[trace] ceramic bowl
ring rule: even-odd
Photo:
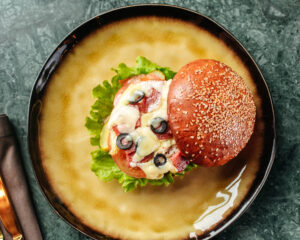
[[[53,74],[58,68],[68,54],[85,38],[97,30],[117,21],[125,20],[129,18],[151,16],[173,18],[190,23],[200,28],[204,29],[219,39],[231,49],[242,61],[247,68],[255,82],[257,92],[261,99],[262,115],[265,127],[264,134],[263,150],[259,160],[259,168],[254,181],[245,197],[235,209],[221,221],[210,229],[197,238],[209,239],[219,233],[233,223],[237,218],[241,216],[254,200],[264,184],[271,168],[274,159],[275,151],[275,119],[272,101],[267,84],[262,74],[254,60],[247,51],[237,39],[223,27],[211,19],[197,12],[175,6],[155,4],[149,5],[137,5],[120,8],[106,12],[85,22],[70,33],[57,47],[53,52],[44,65],[33,87],[30,102],[28,118],[28,141],[32,164],[37,180],[45,196],[58,215],[75,228],[85,234],[95,239],[102,239],[103,235],[102,233],[91,228],[77,218],[57,195],[49,183],[42,164],[42,159],[39,148],[39,120],[43,102],[43,97]]]

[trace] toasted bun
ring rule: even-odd
[[[201,59],[192,62],[182,67],[175,76],[171,83],[168,95],[168,112],[169,124],[172,131],[178,147],[185,156],[200,165],[209,167],[223,165],[236,156],[243,149],[250,138],[254,128],[256,110],[252,95],[242,78],[228,66],[218,61]]]
[[[138,167],[131,167],[130,164],[130,160],[126,154],[124,150],[118,150],[117,153],[113,154],[112,157],[114,161],[121,171],[122,171],[128,175],[137,178],[145,178],[146,176],[142,169]]]

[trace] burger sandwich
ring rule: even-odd
[[[118,179],[125,191],[129,191],[139,186],[144,186],[148,183],[154,185],[168,185],[174,181],[174,176],[182,176],[188,171],[197,167],[214,167],[223,165],[237,156],[246,145],[250,138],[254,129],[256,110],[252,95],[246,84],[240,76],[228,66],[216,60],[204,59],[195,60],[184,66],[176,73],[168,68],[158,66],[144,57],[137,57],[137,67],[128,67],[124,64],[120,64],[117,69],[113,69],[116,73],[111,82],[105,81],[93,89],[93,95],[97,99],[90,111],[90,116],[86,120],[86,126],[92,135],[91,144],[97,146],[97,150],[93,151],[91,169],[100,179],[107,180]]]

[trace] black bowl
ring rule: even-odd
[[[275,120],[272,100],[266,82],[254,60],[238,40],[229,32],[213,20],[203,15],[193,11],[179,7],[159,4],[148,4],[146,5],[137,5],[120,8],[104,13],[87,21],[73,31],[61,42],[48,59],[44,65],[36,81],[32,91],[29,108],[28,129],[28,139],[29,149],[35,174],[42,191],[51,205],[57,213],[72,226],[83,233],[95,239],[103,238],[103,235],[80,222],[57,196],[49,184],[45,173],[41,163],[38,140],[38,125],[43,95],[53,73],[58,67],[70,50],[75,47],[78,42],[94,31],[107,25],[114,22],[133,17],[146,16],[154,16],[174,18],[182,20],[193,24],[206,30],[221,40],[238,55],[248,69],[255,82],[258,93],[262,101],[263,120],[265,124],[263,152],[260,157],[260,166],[255,179],[248,193],[239,206],[227,217],[220,223],[212,229],[199,237],[205,239],[209,239],[222,231],[237,219],[250,205],[256,197],[266,180],[272,165],[275,155]]]

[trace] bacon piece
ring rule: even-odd
[[[160,102],[161,97],[161,93],[156,90],[157,89],[152,88],[152,92],[151,92],[150,96],[145,99],[145,105],[143,113],[145,112],[149,112],[149,109],[152,105],[157,103]]]
[[[170,159],[178,171],[178,172],[182,172],[187,166],[189,163],[189,161],[183,158],[182,154],[179,150],[171,156]]]
[[[161,95],[156,89],[152,88],[152,90],[150,96],[146,97],[146,96],[140,101],[137,103],[131,105],[137,106],[140,112],[141,113],[145,113],[149,112],[149,107],[150,109],[151,105],[155,104],[160,101]]]
[[[129,86],[130,84],[135,83],[142,81],[149,81],[147,80],[156,81],[164,81],[164,79],[160,76],[154,73],[149,73],[151,74],[143,74],[129,78],[121,80],[120,81],[121,85],[122,83],[122,87],[119,89],[114,98],[114,106],[116,106],[121,96],[124,92]]]
[[[168,129],[165,133],[161,134],[156,134],[157,138],[160,140],[165,140],[173,138],[173,136],[172,132],[170,128],[168,128]]]

